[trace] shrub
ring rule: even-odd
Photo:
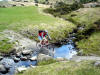
[[[57,2],[54,6],[54,8],[48,8],[44,10],[44,12],[49,13],[55,16],[63,15],[66,14],[70,13],[70,12],[78,9],[84,6],[80,3],[76,2],[71,5],[61,2]]]

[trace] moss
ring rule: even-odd
[[[10,43],[8,38],[4,38],[4,39],[0,41],[0,52],[2,52],[7,53],[11,51],[14,45],[14,43]]]

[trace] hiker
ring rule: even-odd
[[[49,39],[51,39],[49,35],[48,36],[48,31],[46,30],[39,30],[38,33],[38,37],[40,41],[40,44],[44,45],[48,45],[48,40],[47,39],[51,40]]]

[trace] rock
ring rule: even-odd
[[[19,62],[20,60],[20,58],[17,58],[15,57],[13,58],[14,62]]]
[[[96,61],[94,64],[94,66],[99,67],[100,67],[100,61]]]
[[[39,53],[49,55],[49,49],[43,48],[41,48]]]
[[[40,62],[41,61],[53,59],[51,56],[43,54],[39,54],[37,58],[37,61]]]
[[[4,67],[6,66],[2,65],[4,64],[0,64],[0,72],[4,74],[8,73],[8,69]]]
[[[57,57],[56,60],[59,61],[66,61],[67,59],[61,57]]]
[[[32,51],[30,50],[26,50],[22,51],[23,56],[24,55],[28,55],[32,53]]]
[[[2,55],[1,57],[0,55],[0,62],[3,58]]]
[[[16,71],[20,73],[27,70],[27,68],[23,66],[21,67],[19,67],[15,70],[18,70]]]
[[[23,57],[19,58],[23,61],[27,60],[27,57],[25,56]]]
[[[37,56],[34,56],[29,59],[32,61],[37,60]]]
[[[19,52],[20,53],[16,53],[16,57],[20,58],[21,57],[21,53]]]
[[[31,68],[36,68],[36,66],[30,65]]]

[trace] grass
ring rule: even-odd
[[[89,61],[84,61],[80,62],[76,63],[78,62],[74,62],[68,61],[70,62],[58,62],[48,65],[43,66],[39,66],[34,69],[32,69],[32,68],[24,72],[25,73],[17,74],[18,75],[100,75],[100,70],[99,72],[100,68],[94,67],[91,63],[93,62]]]
[[[83,52],[83,54],[87,55],[92,54],[100,55],[100,37],[99,39],[100,35],[100,32],[94,32],[88,39],[84,39],[78,42],[77,43],[77,47],[81,49]]]
[[[76,26],[72,23],[68,21],[65,21],[61,19],[46,15],[40,12],[41,11],[43,10],[38,11],[40,10],[38,9],[44,9],[42,8],[41,8],[33,6],[25,7],[26,6],[22,7],[18,7],[4,8],[0,8],[0,32],[2,32],[6,30],[12,30],[16,32],[25,31],[30,30],[28,31],[34,34],[33,36],[29,35],[29,38],[36,40],[38,40],[37,36],[38,32],[38,30],[44,29],[42,30],[46,29],[48,30],[50,37],[51,35],[52,41],[53,42],[54,42],[62,39],[68,36],[66,35],[73,30]],[[25,36],[28,34],[26,33],[23,35]],[[1,49],[0,49],[1,52],[3,50]]]
[[[45,60],[37,63],[38,66],[45,65],[46,65],[57,62],[55,59],[51,59],[49,60]]]

